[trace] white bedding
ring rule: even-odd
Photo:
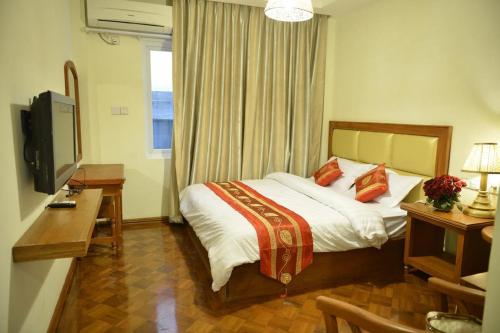
[[[272,173],[262,180],[248,180],[243,182],[265,196],[302,216],[310,225],[314,243],[314,252],[327,252],[342,251],[373,246],[379,248],[388,238],[383,218],[395,219],[406,214],[398,208],[386,208],[379,204],[363,204],[315,184],[304,178],[284,173]],[[251,263],[260,260],[257,236],[254,228],[243,216],[233,209],[202,183],[187,187],[181,194],[180,210],[193,229],[208,253],[213,281],[212,288],[215,292],[227,283],[234,267],[247,263]]]

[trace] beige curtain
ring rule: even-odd
[[[178,191],[190,184],[203,182],[247,178],[260,178],[273,171],[285,171],[308,177],[319,162],[323,107],[327,20],[324,16],[316,15],[312,20],[302,23],[285,23],[273,21],[265,17],[262,8],[245,6],[201,0],[175,0],[173,4],[174,19],[173,34],[174,133],[172,175],[173,200],[177,199]],[[170,215],[178,215],[177,205],[175,201]]]
[[[242,178],[260,178],[271,172],[278,171],[285,171],[303,176],[310,176],[319,163],[321,134],[323,111],[327,18],[317,15],[311,20],[304,23],[284,23],[268,19],[261,8],[252,8],[250,14],[248,44],[246,94],[242,172]]]

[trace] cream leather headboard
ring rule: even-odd
[[[452,126],[436,126],[348,122],[342,122],[330,121],[330,129],[329,156],[336,156],[365,163],[379,164],[384,163],[388,167],[402,174],[419,176],[425,180],[438,175],[447,174],[448,170],[451,142]],[[411,193],[405,201],[413,201],[423,197],[421,186]]]

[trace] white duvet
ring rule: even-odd
[[[358,248],[373,247],[379,248],[388,238],[385,228],[382,213],[374,208],[336,193],[330,189],[319,186],[307,179],[284,173],[273,173],[261,180],[248,180],[243,182],[265,196],[302,216],[310,225],[314,243],[314,252],[325,252],[344,251]],[[202,183],[187,187],[181,194],[180,211],[190,224],[208,253],[213,281],[212,288],[216,292],[227,283],[234,267],[260,260],[257,236],[254,227],[239,213],[233,209]]]

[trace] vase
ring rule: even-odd
[[[454,205],[454,204],[449,208],[442,208],[433,206],[434,210],[444,212],[449,212],[453,209]]]
[[[456,202],[453,200],[436,200],[428,199],[428,201],[433,207],[436,211],[449,212],[454,208]]]

